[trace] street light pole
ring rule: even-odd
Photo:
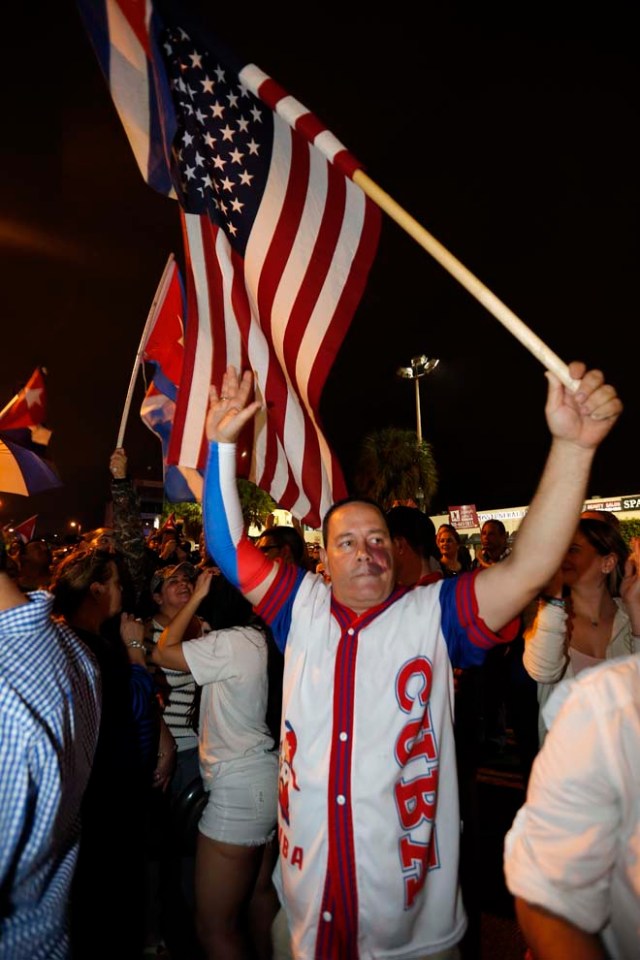
[[[439,359],[429,358],[424,355],[413,357],[410,361],[410,366],[398,368],[397,375],[402,378],[414,380],[415,388],[416,418],[418,443],[422,443],[422,430],[421,409],[419,385],[419,380],[435,369],[439,363]]]
[[[420,381],[420,377],[415,377],[415,391],[416,413],[417,435],[418,443],[422,443],[422,434],[421,413],[420,396],[419,387]]]

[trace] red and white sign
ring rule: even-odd
[[[456,530],[461,529],[467,529],[479,526],[475,503],[470,505],[452,506],[448,507],[449,518],[451,524]]]

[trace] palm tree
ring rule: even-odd
[[[267,492],[258,487],[251,481],[240,478],[237,483],[243,517],[247,528],[253,525],[259,528],[264,527],[270,514],[276,509],[277,505]]]
[[[413,430],[390,427],[370,433],[363,441],[356,468],[354,483],[358,495],[372,498],[386,510],[398,502],[413,503],[423,510],[427,510],[437,489],[438,473],[431,446],[425,440],[419,441]]]
[[[259,528],[264,527],[270,514],[276,509],[277,505],[270,495],[248,480],[241,478],[237,481],[238,490],[244,522],[247,528],[253,525]],[[171,512],[176,518],[184,520],[186,531],[191,533],[197,528],[196,540],[202,525],[202,509],[200,503],[182,502],[184,503],[165,503],[162,515],[163,523]]]

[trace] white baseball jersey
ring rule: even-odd
[[[406,960],[448,948],[460,940],[467,925],[458,888],[459,814],[453,723],[452,666],[476,665],[499,639],[478,620],[472,574],[407,591],[398,589],[386,602],[358,617],[337,602],[321,577],[284,566],[257,610],[270,624],[285,654],[279,789],[279,834],[283,893],[296,958],[393,958]],[[503,631],[505,640],[512,639],[513,628]]]

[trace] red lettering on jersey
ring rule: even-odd
[[[284,861],[289,859],[290,842],[282,826],[278,826],[278,837],[281,855]],[[291,852],[291,866],[297,866],[299,870],[302,870],[303,865],[304,851],[302,847],[294,846]]]
[[[438,782],[438,748],[431,726],[429,703],[432,681],[432,665],[426,657],[416,657],[403,666],[396,679],[396,694],[400,708],[405,714],[414,713],[401,730],[395,744],[395,756],[402,770],[403,777],[395,784],[394,793],[401,828],[405,833],[401,836],[399,849],[405,895],[405,909],[411,908],[423,887],[428,873],[438,862],[434,823]],[[409,833],[418,827],[418,836],[422,838],[422,843]]]
[[[418,692],[418,701],[423,706],[427,703],[430,693],[432,677],[432,668],[428,659],[423,657],[416,657],[403,666],[398,675],[396,683],[396,691],[402,710],[407,713],[411,710],[412,705],[416,698],[415,694],[410,694],[407,688],[412,677],[421,677],[423,682],[421,688]]]
[[[424,884],[428,870],[437,865],[435,834],[435,826],[428,844],[415,843],[408,834],[402,836],[400,843],[400,858],[404,872],[414,868],[412,873],[404,878],[405,894],[405,908],[411,907]]]
[[[401,766],[406,766],[410,760],[423,756],[428,761],[436,760],[437,752],[434,738],[429,726],[429,717],[426,711],[423,718],[410,721],[403,727],[396,743],[396,756]]]
[[[438,776],[437,768],[409,782],[401,780],[395,785],[394,791],[401,824],[404,829],[410,830],[426,819],[431,822],[434,816]]]

